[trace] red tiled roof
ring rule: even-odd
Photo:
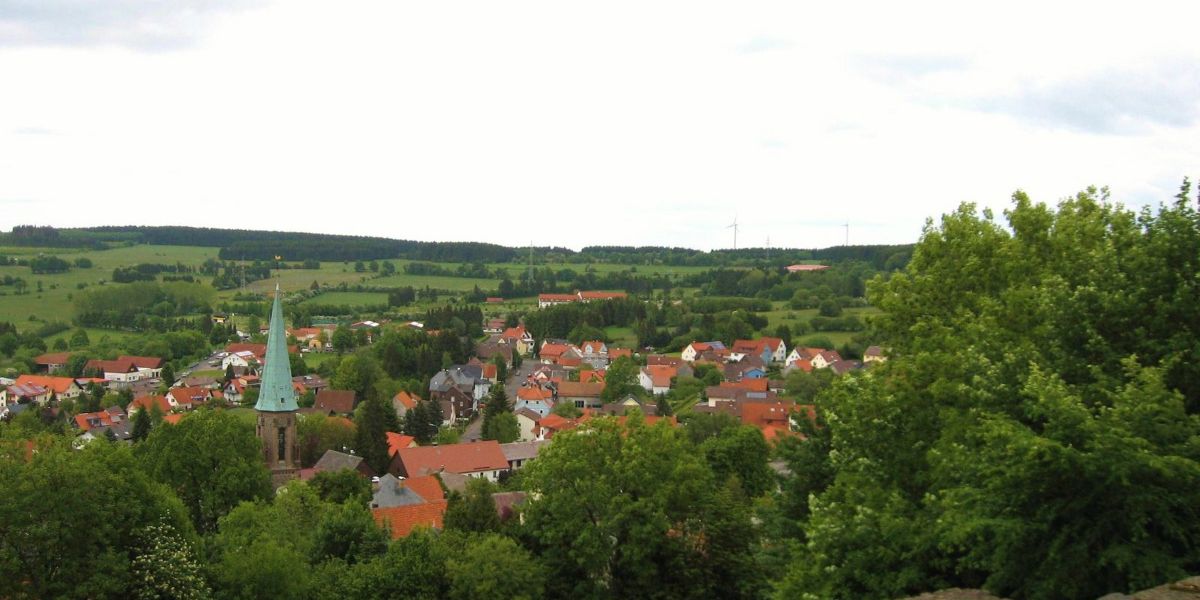
[[[744,402],[739,406],[742,423],[753,425],[761,429],[767,426],[774,426],[790,429],[790,415],[794,407],[788,403],[780,402]]]
[[[518,326],[506,329],[501,335],[502,338],[509,339],[516,339],[523,338],[526,333],[524,326],[518,325]]]
[[[585,300],[596,300],[619,299],[626,298],[628,293],[622,292],[611,292],[589,291],[579,291],[579,297]]]
[[[179,423],[185,415],[184,413],[171,413],[173,414],[168,414],[163,417],[163,422],[168,423],[173,425]]]
[[[727,388],[744,389],[750,391],[764,392],[768,391],[769,380],[765,378],[751,378],[733,382],[720,382],[719,387]]]
[[[648,365],[642,369],[651,380],[654,387],[669,387],[671,384],[671,379],[677,376],[678,371],[677,367],[668,365]]]
[[[427,502],[437,502],[445,499],[445,492],[437,477],[431,475],[414,477],[404,480],[404,484],[407,488],[416,493]]]
[[[393,456],[401,449],[411,447],[415,441],[414,437],[394,432],[386,432],[387,439],[389,448],[388,452],[389,456]]]
[[[165,396],[157,395],[148,395],[135,398],[129,405],[127,410],[131,413],[138,409],[150,409],[154,406],[157,405],[163,414],[169,413],[172,408],[170,403]]]
[[[119,356],[119,360],[130,360],[138,369],[155,369],[160,368],[163,364],[163,358],[157,357],[131,356],[124,355]]]
[[[605,382],[606,370],[601,370],[579,369],[579,380],[581,383],[600,382]]]
[[[607,350],[607,346],[604,342],[597,340],[592,340],[584,342],[578,346],[584,352],[589,345],[592,347],[592,352],[597,353],[604,351],[605,353]]]
[[[212,395],[211,390],[201,387],[177,387],[168,390],[167,394],[171,396],[180,405],[187,405],[205,403]]]
[[[415,408],[416,404],[420,401],[419,397],[404,391],[400,391],[393,397],[393,401],[398,401],[407,409]]]
[[[87,361],[84,366],[85,371],[94,369],[103,373],[129,373],[138,371],[136,365],[130,360],[126,359],[106,360],[93,359]]]
[[[648,365],[665,365],[680,366],[685,362],[681,358],[655,354],[651,354],[646,356]]]
[[[86,432],[93,428],[92,421],[98,421],[97,426],[109,426],[112,424],[111,415],[105,411],[77,414],[74,420],[81,432]]]
[[[618,348],[609,346],[609,358],[614,361],[618,358],[623,357],[632,358],[632,350],[625,348]]]
[[[786,269],[789,273],[819,271],[829,269],[830,267],[826,265],[808,264],[794,264],[786,267]]]
[[[323,411],[347,414],[353,412],[355,404],[355,392],[352,390],[333,390],[327,389],[319,392],[315,399],[314,408]]]
[[[482,374],[483,378],[488,379],[494,379],[498,377],[498,372],[497,365],[489,362],[489,363],[482,365]]]
[[[15,380],[15,385],[23,385],[32,384],[49,389],[58,394],[62,394],[69,390],[72,385],[75,385],[75,379],[68,377],[42,376],[33,375],[21,375]]]
[[[64,365],[69,361],[71,354],[70,352],[62,352],[58,353],[48,353],[40,355],[34,358],[34,362],[39,365],[49,366],[50,365]]]
[[[399,455],[406,475],[410,477],[436,473],[444,470],[451,473],[462,474],[493,470],[502,470],[507,468],[508,464],[498,443],[494,440],[471,443],[464,443],[401,449]]]
[[[393,540],[408,536],[416,527],[423,527],[441,529],[443,525],[443,518],[447,505],[447,501],[439,501],[410,505],[372,509],[372,515],[378,525],[389,529]]]
[[[571,349],[570,345],[553,343],[544,343],[538,355],[542,358],[556,358]]]
[[[518,389],[517,394],[518,399],[531,401],[552,399],[553,394],[550,390],[544,389],[539,386],[531,386],[529,387],[522,387]]]
[[[811,361],[807,359],[800,359],[793,362],[792,365],[793,367],[798,368],[806,372],[811,372],[813,368]]]
[[[566,418],[556,414],[550,414],[536,422],[536,426],[550,431],[546,433],[545,437],[550,438],[554,432],[558,432],[573,429],[578,426],[580,421],[576,419]]]
[[[585,383],[564,381],[559,384],[558,389],[558,396],[563,397],[599,397],[605,387],[605,383]]]
[[[539,294],[538,298],[539,302],[574,302],[579,300],[579,296],[575,294],[566,294],[545,293]]]

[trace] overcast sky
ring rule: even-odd
[[[1003,210],[1016,188],[1051,203],[1091,185],[1110,185],[1115,199],[1132,206],[1155,205],[1175,194],[1183,175],[1200,175],[1200,3],[1014,3],[607,2],[203,0],[0,0],[0,230],[16,225],[173,224],[374,235],[417,240],[477,240],[513,245],[675,245],[706,249],[732,246],[735,217],[741,246],[820,247],[843,243],[847,221],[851,243],[908,243],[916,240],[924,222],[969,201]]]

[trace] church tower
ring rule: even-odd
[[[292,380],[280,298],[280,291],[277,285],[269,323],[267,346],[259,396],[255,408],[257,415],[257,435],[263,446],[263,453],[266,463],[272,474],[273,485],[277,487],[298,476],[299,457],[296,427],[297,404]]]

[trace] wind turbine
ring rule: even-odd
[[[728,229],[732,228],[734,237],[733,240],[733,250],[737,250],[737,237],[738,227],[737,218],[735,214],[735,219],[731,225],[726,227]]]
[[[845,232],[845,241],[844,245],[847,246],[849,245],[849,233],[850,225],[848,221],[844,224]]]

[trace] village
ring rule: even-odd
[[[799,435],[795,419],[812,419],[813,407],[787,397],[786,378],[794,372],[824,371],[841,376],[887,360],[879,346],[868,347],[861,360],[844,360],[835,349],[788,346],[779,338],[694,341],[674,356],[612,345],[600,340],[571,341],[554,338],[536,340],[522,323],[509,327],[500,315],[480,324],[484,334],[467,363],[449,365],[431,377],[426,390],[397,392],[389,401],[399,426],[386,432],[387,469],[375,470],[351,447],[330,448],[308,465],[291,446],[280,453],[264,438],[264,456],[278,486],[293,478],[308,480],[322,472],[350,471],[372,482],[373,496],[369,506],[378,523],[399,539],[418,527],[441,528],[449,493],[463,493],[472,477],[500,483],[534,459],[560,433],[582,427],[597,418],[636,419],[648,425],[680,426],[680,417],[666,398],[681,385],[701,390],[684,412],[688,415],[726,415],[736,422],[756,428],[768,443]],[[0,418],[9,419],[26,410],[57,410],[67,401],[115,393],[129,402],[69,415],[78,448],[102,438],[124,444],[145,436],[136,426],[139,419],[172,426],[195,411],[231,409],[261,403],[265,377],[282,377],[269,359],[276,339],[287,344],[281,353],[288,393],[298,419],[329,419],[348,430],[355,429],[355,414],[364,400],[354,390],[336,389],[318,374],[292,375],[286,357],[312,352],[333,352],[334,325],[285,328],[277,298],[273,318],[255,333],[267,335],[267,343],[238,342],[225,345],[194,366],[217,369],[225,375],[191,376],[189,370],[165,380],[162,358],[123,355],[111,360],[88,359],[81,378],[64,376],[71,352],[45,353],[34,358],[40,372],[0,381]],[[423,445],[403,425],[426,405],[442,431],[456,431],[457,443],[430,441]],[[539,310],[567,304],[627,300],[625,292],[583,292],[539,295]],[[391,327],[437,336],[452,332],[426,331],[420,322],[383,323],[363,320],[349,325],[367,344]],[[517,426],[502,439],[483,439],[484,412],[497,401]],[[497,512],[507,518],[526,495],[521,491],[495,491]],[[610,386],[610,373],[619,373],[623,380]],[[286,435],[295,447],[295,431]]]

